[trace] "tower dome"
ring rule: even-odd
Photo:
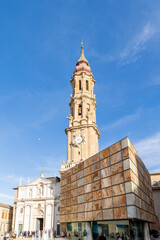
[[[74,73],[82,71],[85,71],[91,73],[92,72],[88,62],[86,58],[85,59],[83,44],[81,47],[81,54],[79,59],[76,65],[76,67],[74,71]]]

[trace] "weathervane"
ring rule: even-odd
[[[82,40],[81,43],[81,47],[83,47],[84,42]]]

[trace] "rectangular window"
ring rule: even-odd
[[[121,236],[122,239],[129,239],[129,221],[127,220],[117,220],[113,221],[96,221],[92,223],[92,225],[93,239],[98,240],[98,239],[100,235],[104,235],[108,240],[108,238],[110,239],[117,240],[117,237],[118,235]]]
[[[82,105],[80,104],[78,108],[78,114],[79,116],[82,115]]]
[[[78,223],[78,232],[82,232],[82,223]]]
[[[89,90],[89,84],[87,79],[86,82],[86,90]]]
[[[67,223],[67,231],[72,231],[72,224],[71,223]]]

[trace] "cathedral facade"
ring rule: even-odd
[[[12,229],[18,234],[25,231],[28,232],[36,232],[40,230],[43,231],[51,231],[58,235],[60,234],[60,225],[59,221],[60,209],[60,177],[45,178],[43,173],[41,173],[41,176],[37,179],[25,185],[21,185],[20,183],[19,187],[14,189],[15,191],[15,196],[13,216],[13,220]]]

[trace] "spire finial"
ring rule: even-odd
[[[22,179],[20,177],[19,182],[19,186],[21,186],[21,181]]]
[[[88,62],[85,57],[84,54],[84,47],[83,49],[84,42],[82,40],[81,45],[81,55],[78,61],[79,63],[79,61],[83,61]]]
[[[44,177],[44,171],[43,173],[44,166],[42,164],[41,168],[42,166],[42,170],[40,176],[43,177]]]
[[[81,41],[81,48],[83,48],[84,43],[85,42]]]

